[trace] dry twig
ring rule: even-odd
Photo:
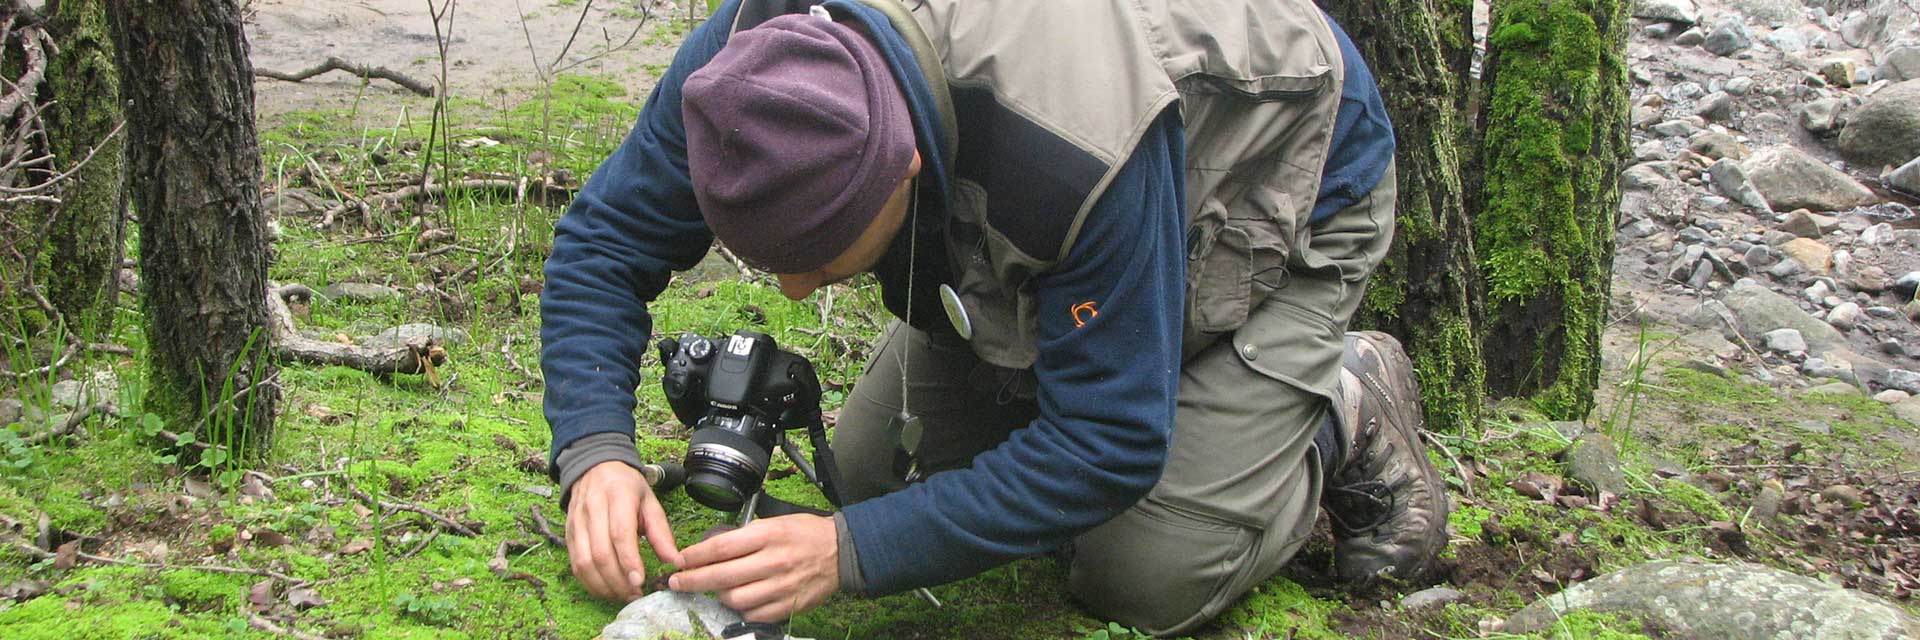
[[[479,537],[479,533],[464,525],[429,509],[414,504],[396,500],[376,500],[372,495],[357,489],[352,489],[350,494],[368,506],[395,511],[411,512],[425,517],[450,532],[469,538]]]
[[[116,408],[111,402],[102,401],[79,409],[70,414],[62,423],[46,431],[33,434],[22,439],[28,444],[36,446],[58,438],[64,438],[69,436],[84,437],[84,432],[79,426],[95,415],[110,415]]]
[[[434,97],[434,87],[386,67],[352,63],[337,57],[329,57],[314,67],[291,73],[257,68],[253,72],[255,76],[264,77],[292,82],[301,82],[312,77],[336,70],[349,72],[364,79],[377,78],[391,81],[422,97]]]
[[[531,506],[531,516],[537,532],[550,544],[562,549],[566,548],[565,540],[553,531],[549,522],[545,517],[540,506],[536,504]]]
[[[285,628],[258,614],[249,614],[249,625],[253,628],[268,633],[281,636],[292,637],[298,640],[325,640],[325,637],[289,628]]]
[[[173,565],[158,563],[147,563],[121,560],[77,551],[75,556],[77,560],[106,565],[126,566],[154,570],[191,570],[217,573],[260,576],[279,580],[292,585],[305,585],[305,581],[272,570],[210,565]],[[57,553],[15,540],[15,547],[21,551],[42,559],[53,558]]]

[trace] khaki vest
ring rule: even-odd
[[[1248,312],[1282,284],[1290,265],[1299,256],[1334,127],[1343,75],[1339,49],[1322,13],[1310,0],[859,0],[884,12],[911,45],[940,105],[953,190],[946,242],[954,287],[972,322],[971,348],[986,362],[1013,369],[1028,369],[1037,359],[1035,306],[1025,284],[1069,253],[1085,216],[1157,116],[1176,103],[1186,127],[1187,306],[1183,358],[1245,322]],[[734,28],[745,28],[812,3],[782,0],[746,0]]]

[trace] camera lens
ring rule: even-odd
[[[714,509],[726,511],[738,510],[752,494],[758,492],[765,477],[771,453],[769,448],[744,435],[721,428],[699,428],[693,432],[686,460],[687,479],[685,489],[697,502]]]

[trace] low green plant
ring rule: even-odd
[[[410,592],[404,592],[395,597],[393,604],[403,614],[424,622],[438,626],[444,626],[451,622],[459,607],[451,598],[437,595],[416,595]]]

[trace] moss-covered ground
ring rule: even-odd
[[[125,301],[113,341],[132,348],[131,356],[96,354],[60,374],[86,381],[109,375],[117,412],[89,422],[84,435],[28,447],[22,440],[61,417],[46,391],[56,375],[35,376],[5,391],[27,403],[28,418],[0,435],[0,637],[26,639],[265,637],[300,634],[377,638],[592,638],[621,605],[592,599],[570,576],[564,550],[543,539],[536,518],[563,526],[544,467],[549,438],[537,379],[540,271],[559,212],[508,190],[466,190],[373,213],[374,229],[350,214],[321,229],[317,212],[282,211],[271,278],[315,287],[344,282],[385,283],[404,295],[376,303],[320,298],[294,308],[299,328],[321,337],[369,335],[396,324],[427,322],[467,332],[432,375],[376,375],[352,368],[284,365],[282,414],[271,450],[245,464],[183,469],[152,435],[157,427],[141,410],[140,319]],[[1793,567],[1793,542],[1743,522],[1754,484],[1710,479],[1740,472],[1734,465],[1847,463],[1865,469],[1912,464],[1913,428],[1865,398],[1796,396],[1684,369],[1654,341],[1642,363],[1613,369],[1589,430],[1607,432],[1620,445],[1632,489],[1621,497],[1536,498],[1540,478],[1561,478],[1568,437],[1525,408],[1504,408],[1473,430],[1436,438],[1433,456],[1455,496],[1447,582],[1467,598],[1440,608],[1407,613],[1393,603],[1421,585],[1351,594],[1327,582],[1328,543],[1316,540],[1288,572],[1262,585],[1193,637],[1214,639],[1466,637],[1643,638],[1638,622],[1613,616],[1578,614],[1537,637],[1503,634],[1494,622],[1546,592],[1653,557],[1742,557]],[[933,591],[946,605],[937,609],[908,594],[870,601],[841,596],[793,621],[794,634],[822,638],[1122,638],[1134,635],[1073,606],[1059,561],[1026,560]],[[449,176],[583,179],[620,140],[641,98],[592,77],[564,77],[527,104],[452,103],[453,150],[433,156]],[[835,286],[831,301],[788,302],[766,281],[716,260],[683,275],[654,306],[657,334],[757,329],[815,360],[827,385],[827,411],[836,410],[884,319],[871,280]],[[353,127],[357,115],[318,111],[260,123],[270,191],[306,190],[324,199],[389,192],[423,166],[428,124],[403,118],[386,127]],[[648,458],[677,458],[685,439],[654,384],[640,391],[640,446]],[[665,497],[679,540],[693,540],[721,517],[677,493]],[[406,510],[372,508],[355,493],[435,512],[475,532],[466,536]],[[782,497],[819,504],[809,486],[783,466],[770,486]],[[1787,430],[1805,419],[1827,424],[1824,435]],[[658,380],[658,364],[647,358],[644,380]],[[1717,523],[1733,522],[1739,544]]]

